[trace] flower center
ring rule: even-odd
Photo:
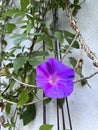
[[[49,79],[49,82],[50,84],[54,84],[56,81],[56,76],[52,75]]]

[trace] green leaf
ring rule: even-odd
[[[3,100],[3,96],[0,95],[0,101],[2,101]],[[3,84],[1,83],[0,83],[1,86]]]
[[[26,34],[16,34],[14,35],[10,38],[14,38],[13,43],[16,45],[20,44],[22,41],[27,40]]]
[[[79,43],[76,41],[75,41],[72,46],[73,47],[77,49],[79,49]],[[72,43],[73,39],[67,38],[66,40],[68,41],[69,45]]]
[[[36,115],[36,109],[34,104],[31,105],[27,106],[26,110],[24,111],[23,112],[20,116],[20,119],[23,119],[23,124],[26,125],[32,121],[32,119],[33,121]]]
[[[63,99],[58,99],[58,104],[61,109],[64,103],[65,99],[65,98],[61,98]]]
[[[0,69],[0,76],[6,76],[10,75],[10,73],[9,68],[5,67],[6,68]]]
[[[13,125],[14,123],[14,117],[13,115],[10,119],[11,124]]]
[[[29,60],[30,65],[36,66],[45,60],[41,58],[33,58]]]
[[[19,99],[18,104],[17,102],[17,106],[21,106],[28,101],[29,97],[27,92],[26,91],[22,91],[24,92],[21,92],[19,96],[20,96]]]
[[[33,1],[34,7],[34,11],[37,12],[39,11],[40,5],[41,3],[39,1],[35,0]],[[41,2],[43,2],[42,0]]]
[[[11,51],[6,53],[6,56],[9,57],[15,57],[14,52],[14,50]]]
[[[11,33],[16,27],[16,25],[11,23],[7,23],[5,26],[5,29],[6,33]]]
[[[50,98],[46,99],[44,101],[45,105],[46,104],[50,103],[52,99]]]
[[[69,46],[72,42],[75,36],[76,35],[65,30],[64,31],[64,37],[67,41],[69,44]],[[72,46],[73,47],[77,49],[79,49],[79,43],[76,41],[75,41]]]
[[[13,89],[13,85],[14,87],[15,82],[16,81],[12,80],[9,86],[9,91],[10,93]]]
[[[20,10],[16,12],[14,17],[16,18],[20,16],[20,19],[19,20],[23,18],[25,16],[25,12]],[[18,22],[18,21],[17,20],[17,22]]]
[[[36,83],[35,79],[36,75],[36,71],[33,69],[29,75],[27,77],[27,81],[25,81],[29,84],[35,84]]]
[[[53,48],[53,45],[52,40],[50,36],[43,36],[43,38],[42,38],[45,43],[51,48]]]
[[[43,41],[42,37],[37,37],[37,40],[36,38],[35,43],[39,43],[39,42]]]
[[[75,68],[76,64],[77,64],[77,60],[73,57],[69,57],[70,62],[73,67]]]
[[[50,24],[50,30],[52,30],[53,32],[54,28],[54,23],[53,20]]]
[[[61,48],[61,52],[64,53],[66,52],[69,47],[69,45],[65,45]],[[71,51],[68,52],[71,53]]]
[[[12,126],[9,126],[8,130],[12,130]]]
[[[86,79],[85,79],[81,81],[81,85],[83,86],[87,84],[88,83]]]
[[[22,69],[22,67],[26,62],[28,60],[27,57],[19,57],[15,59],[13,65],[13,66],[15,70],[19,70],[21,67]]]
[[[14,10],[9,10],[8,12],[4,12],[3,15],[3,17],[12,16],[16,13],[20,11],[16,9],[12,9]]]
[[[40,56],[48,56],[49,55],[48,52],[44,51],[33,51],[32,54],[33,57]]]
[[[79,2],[79,0],[74,0],[74,4],[78,4]]]
[[[29,34],[34,25],[32,23],[28,23],[30,24],[27,24],[27,30],[26,28],[27,34]]]
[[[4,128],[10,127],[12,125],[8,123],[10,122],[4,124]]]
[[[69,37],[74,38],[75,36],[76,35],[68,31],[64,30],[64,37],[65,39]]]
[[[6,104],[6,109],[5,109],[7,114],[10,114],[11,106],[11,104],[9,103]]]
[[[73,16],[76,16],[77,13],[79,9],[80,9],[82,8],[78,5],[76,5],[75,8],[74,7],[72,14],[73,12]]]
[[[57,40],[61,43],[65,42],[64,41],[64,38],[62,32],[58,31],[57,30],[54,34],[54,37],[58,39]]]
[[[76,72],[80,77],[81,78],[83,78],[84,77],[82,73],[82,68],[78,68],[77,67]],[[81,80],[81,85],[83,86],[87,84],[87,80],[85,79],[83,80]]]
[[[7,45],[7,41],[5,39],[1,39],[1,44],[6,46]]]
[[[2,52],[0,54],[0,62],[1,64],[3,60],[6,55],[6,54],[2,49]]]
[[[20,4],[21,6],[21,10],[24,11],[26,10],[29,3],[29,0],[21,0]]]
[[[73,47],[77,49],[79,49],[79,47],[80,47],[78,42],[76,40],[72,46]]]
[[[52,130],[53,126],[54,125],[45,124],[43,125],[41,125],[39,129],[40,130]]]

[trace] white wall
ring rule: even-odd
[[[92,88],[87,87],[89,86],[81,87],[78,83],[75,87],[74,93],[69,98],[70,110],[73,126],[73,130],[90,130],[90,129],[94,130],[98,130],[98,75],[97,75],[92,78],[93,79],[88,80],[91,87]],[[89,46],[96,54],[98,57],[98,11],[97,0],[92,0],[94,1],[89,0],[85,0],[87,1],[82,5],[82,9],[79,11],[77,19],[78,23],[79,27],[80,25],[81,32],[85,40]],[[84,60],[85,62],[83,72],[85,76],[89,75],[95,71],[98,70],[98,68],[93,67],[92,62],[85,54],[84,56]]]

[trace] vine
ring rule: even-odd
[[[74,17],[78,11],[81,7],[81,3],[79,3],[79,0],[74,0],[72,4],[69,0],[29,0],[23,1],[25,0],[19,0],[21,6],[17,7],[14,0],[1,0],[0,11],[0,41],[1,45],[0,56],[0,74],[1,78],[0,85],[0,105],[1,111],[5,111],[6,115],[10,114],[12,109],[15,108],[14,113],[10,119],[2,115],[0,118],[0,122],[2,126],[11,130],[16,128],[17,116],[23,120],[23,124],[26,125],[36,118],[36,103],[43,101],[43,125],[38,130],[45,130],[47,129],[52,130],[53,126],[46,123],[46,111],[45,107],[47,102],[48,103],[53,99],[46,97],[43,93],[43,98],[38,97],[38,91],[42,91],[36,84],[36,68],[40,63],[44,62],[47,58],[51,56],[51,52],[54,57],[60,61],[64,62],[64,58],[70,53],[73,55],[72,48],[79,49],[81,54],[82,48],[86,52],[90,59],[92,59],[95,66],[98,67],[98,60],[96,55],[90,49],[85,42],[80,32],[80,30]],[[83,76],[82,71],[83,60],[81,56],[78,60],[73,57],[68,57],[70,63],[73,67],[75,71],[80,77],[80,79],[74,80],[73,83],[80,82],[82,86],[88,84],[87,80],[96,74],[98,74],[98,71],[86,77]],[[70,22],[71,26],[75,32],[74,34],[65,29],[63,30],[58,30],[58,17],[59,8],[66,12]],[[64,101],[66,101],[69,116],[70,130],[72,129],[71,119],[69,111],[68,98],[63,99],[57,99],[57,114],[58,130],[59,130],[59,118],[58,109],[61,108],[62,112],[63,125],[63,129],[66,129],[65,124],[63,105]],[[8,51],[7,47],[12,44],[11,48]],[[11,39],[11,43],[6,39]],[[49,24],[47,19],[51,22]],[[49,15],[52,17],[49,19]],[[28,120],[27,118],[28,115]]]

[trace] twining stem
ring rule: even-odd
[[[21,84],[29,87],[36,88],[41,89],[37,87],[37,86],[25,83],[22,82],[15,78],[16,77],[11,76],[12,79]],[[74,83],[76,83],[83,80],[92,78],[94,76],[97,74],[98,74],[98,71],[95,72],[90,75],[86,77],[84,77],[74,81]]]
[[[23,106],[27,106],[33,104],[38,103],[47,99],[49,98],[47,97],[45,97],[39,100],[37,100],[23,104]],[[2,98],[6,101],[5,102],[15,105],[17,105],[17,103],[13,101],[11,101],[5,98]]]
[[[12,79],[18,83],[23,85],[26,86],[34,88],[39,88],[35,85],[33,85],[25,83],[21,81],[20,81],[14,77],[12,75],[11,77]]]
[[[78,36],[78,33],[76,33],[74,38],[71,43],[69,47],[66,51],[62,58],[62,62],[63,61],[65,57],[69,52],[71,49],[71,48]]]
[[[76,83],[86,79],[90,79],[91,78],[97,74],[98,74],[98,71],[95,72],[90,75],[86,77],[84,77],[74,81],[74,83]]]
[[[43,18],[42,19],[41,19],[43,23],[43,19],[45,16],[48,9],[49,1],[47,2],[46,0],[45,3],[46,1],[45,6],[48,6],[44,8],[45,10],[43,12],[43,7],[40,6],[39,9],[39,18]],[[30,48],[30,53],[31,53],[34,47],[35,43],[36,39],[37,41],[37,36],[33,36],[35,37],[32,39],[32,44]],[[35,23],[37,24],[37,27],[35,27],[36,31],[36,33],[40,33],[41,29],[43,26],[43,24],[39,24],[41,25],[38,27],[39,23]],[[44,4],[43,2],[42,4]]]

